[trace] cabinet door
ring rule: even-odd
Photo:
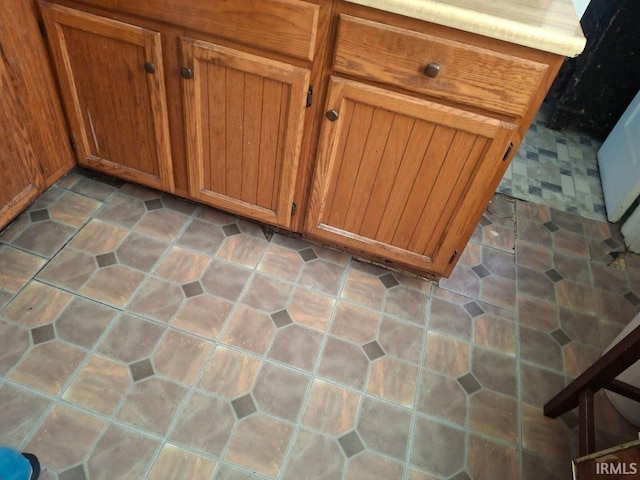
[[[190,195],[206,203],[257,220],[285,227],[290,226],[295,181],[298,163],[309,78],[308,70],[213,44],[189,39],[182,39],[182,52],[185,65],[192,69],[192,78],[183,80]]]
[[[173,187],[166,100],[160,40],[160,33],[65,7],[41,2],[42,11],[68,117],[70,122],[79,163],[148,186],[171,191]]]
[[[0,138],[2,142],[0,150],[0,170],[1,174],[0,201],[0,229],[10,221],[36,198],[44,188],[44,181],[36,166],[36,160],[30,139],[30,134],[21,121],[25,115],[18,102],[18,98],[11,82],[11,76],[4,56],[0,56],[0,94],[3,100],[0,106]]]
[[[322,129],[318,156],[305,231],[315,237],[381,258],[389,258],[403,266],[444,275],[456,251],[464,247],[487,201],[481,193],[487,190],[506,166],[501,162],[515,126],[490,118],[352,81],[333,77],[328,98],[328,114]]]

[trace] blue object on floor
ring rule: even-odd
[[[17,451],[7,447],[0,447],[0,480],[34,480],[38,478],[39,474],[39,464],[35,456],[27,454],[30,458]]]

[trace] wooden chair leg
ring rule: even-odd
[[[579,399],[579,448],[580,456],[584,456],[595,452],[595,433],[594,410],[594,394],[593,390],[587,388],[580,392]]]

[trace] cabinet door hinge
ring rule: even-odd
[[[312,107],[313,95],[313,88],[314,87],[310,86],[307,93],[306,106],[308,109],[311,105]]]
[[[292,202],[291,212],[291,216],[294,216],[296,214],[297,208],[297,204],[294,202]]]
[[[458,254],[458,251],[456,250],[455,249],[448,263],[451,264],[453,263],[456,258]]]
[[[506,161],[510,154],[512,150],[514,145],[511,141],[507,150],[504,155],[503,159],[502,160],[503,162]]]
[[[69,137],[69,139],[72,150],[76,151],[76,145],[75,141],[73,137]]]

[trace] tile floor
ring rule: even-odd
[[[268,242],[257,225],[141,187],[96,178],[77,170],[54,186],[0,236],[0,443],[38,454],[45,468],[42,479],[205,479],[228,480],[271,479],[300,480],[567,479],[575,451],[577,418],[574,412],[552,421],[541,414],[542,404],[593,361],[640,308],[640,261],[623,255],[613,262],[609,252],[623,249],[619,234],[609,224],[497,194],[483,217],[451,277],[435,284],[361,263],[343,253],[277,234]],[[598,394],[598,442],[602,447],[635,437],[636,431]]]
[[[545,124],[550,106],[543,104],[531,126],[498,188],[499,192],[517,198],[548,206],[591,219],[606,221],[606,213],[596,154],[602,143],[580,132],[569,129],[559,132],[546,128]]]

